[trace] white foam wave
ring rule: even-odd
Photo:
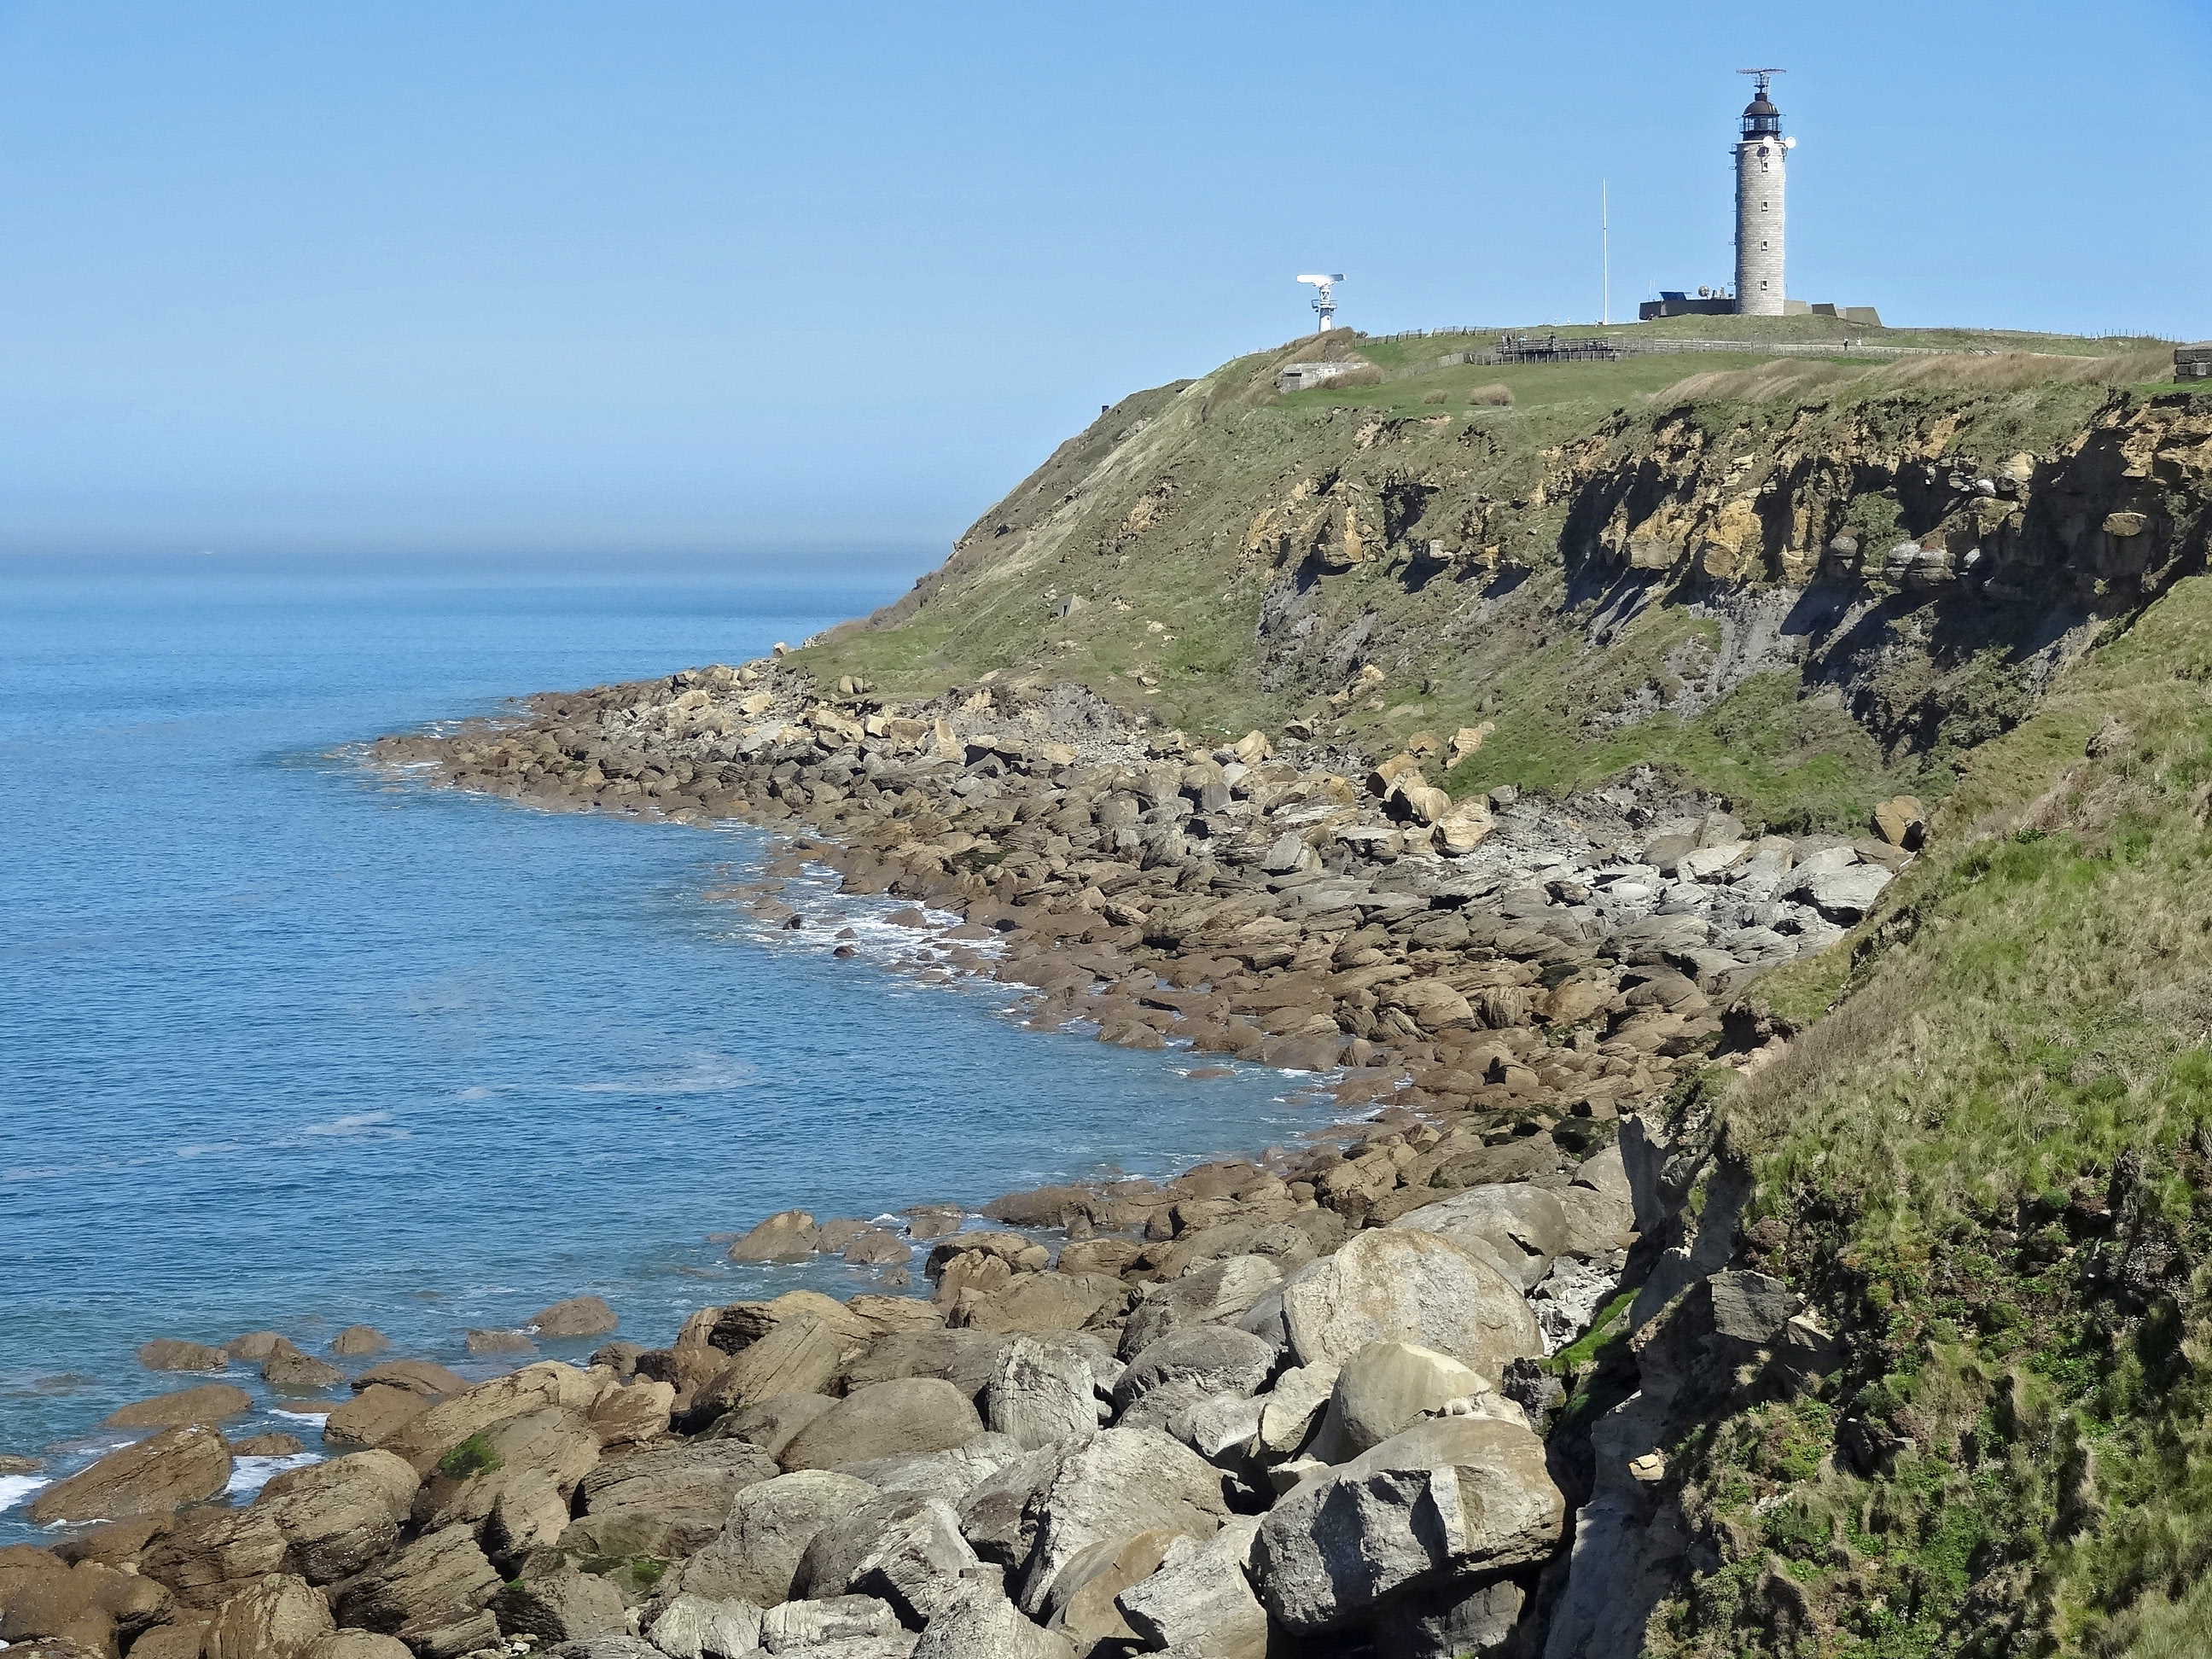
[[[33,1474],[0,1476],[0,1512],[3,1512],[26,1502],[37,1492],[52,1484],[52,1478]]]
[[[240,1456],[236,1459],[225,1492],[227,1496],[251,1500],[272,1477],[287,1470],[306,1467],[325,1461],[319,1453],[304,1452],[280,1456]]]
[[[378,1132],[392,1122],[393,1112],[382,1109],[344,1115],[322,1122],[305,1126],[296,1132],[299,1135],[322,1138],[356,1138]]]
[[[274,1414],[289,1419],[311,1424],[319,1428],[325,1423],[330,1413],[288,1411],[282,1408],[273,1408]]]

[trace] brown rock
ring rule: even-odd
[[[168,1617],[171,1599],[162,1586],[112,1566],[87,1560],[65,1568],[40,1552],[40,1559],[26,1570],[0,1577],[0,1601],[4,1601],[4,1613],[0,1613],[0,1641],[13,1644],[44,1638],[74,1643],[98,1653],[112,1655],[118,1644]]]
[[[204,1659],[303,1659],[308,1647],[336,1629],[325,1599],[300,1577],[274,1574],[246,1592],[224,1602],[205,1634]]]
[[[282,1457],[295,1455],[306,1450],[305,1443],[296,1437],[282,1431],[270,1431],[233,1442],[232,1449],[234,1457]]]
[[[804,1260],[814,1253],[819,1230],[813,1216],[804,1211],[790,1210],[771,1215],[728,1246],[727,1258],[736,1261],[768,1262]]]
[[[330,1344],[328,1352],[343,1358],[360,1358],[380,1352],[390,1346],[388,1338],[368,1325],[355,1324],[341,1331]]]
[[[814,1419],[789,1440],[778,1460],[786,1470],[823,1469],[867,1460],[945,1450],[965,1444],[983,1432],[983,1424],[971,1397],[954,1384],[939,1378],[906,1377],[861,1388]]]
[[[381,1384],[369,1387],[330,1413],[322,1428],[325,1443],[338,1448],[366,1449],[383,1445],[414,1418],[428,1409],[432,1401],[429,1396]]]
[[[501,1581],[465,1526],[454,1526],[424,1536],[340,1588],[332,1609],[343,1625],[397,1636],[419,1656],[457,1656],[497,1643],[497,1625],[488,1609],[501,1589]]]
[[[143,1634],[131,1648],[132,1659],[203,1659],[206,1634],[211,1620],[204,1616],[158,1626]]]
[[[137,1351],[138,1362],[149,1370],[176,1371],[219,1371],[227,1368],[228,1361],[223,1349],[175,1339],[155,1339],[143,1345]]]
[[[538,1311],[525,1322],[526,1329],[543,1338],[575,1338],[603,1335],[616,1329],[619,1322],[611,1305],[595,1294],[567,1298]]]
[[[326,1362],[307,1354],[289,1341],[281,1339],[262,1360],[261,1373],[265,1382],[276,1392],[286,1394],[313,1394],[329,1389],[344,1380],[343,1372]]]
[[[225,1489],[233,1467],[230,1450],[218,1431],[195,1423],[164,1431],[103,1457],[88,1468],[40,1492],[30,1510],[33,1523],[125,1518],[171,1513],[183,1505],[211,1498]]]
[[[412,1467],[388,1452],[372,1450],[280,1474],[270,1480],[252,1506],[275,1523],[287,1544],[286,1570],[317,1584],[336,1582],[368,1567],[392,1546],[416,1490]]]
[[[537,1638],[541,1644],[558,1645],[624,1630],[624,1607],[621,1593],[604,1577],[586,1574],[564,1563],[556,1570],[504,1586],[495,1604],[502,1633]]]
[[[395,1638],[358,1630],[340,1630],[318,1639],[305,1650],[301,1659],[413,1659],[412,1651]]]
[[[963,1297],[955,1311],[955,1322],[967,1328],[996,1333],[1029,1333],[1079,1330],[1104,1316],[1120,1313],[1127,1304],[1129,1292],[1116,1277],[1047,1272],[1018,1276],[1000,1291],[970,1300]]]
[[[286,1340],[280,1334],[271,1331],[258,1331],[242,1334],[222,1346],[230,1360],[258,1364]]]
[[[497,1329],[471,1328],[465,1333],[465,1344],[469,1354],[478,1357],[536,1352],[535,1346],[527,1335],[520,1331]]]
[[[122,1407],[105,1419],[103,1426],[121,1428],[175,1427],[193,1423],[218,1424],[250,1408],[252,1398],[241,1389],[228,1384],[209,1384],[196,1388],[172,1392]]]
[[[390,1387],[428,1397],[463,1393],[471,1386],[468,1380],[447,1369],[428,1361],[403,1359],[384,1362],[368,1369],[353,1380],[351,1386],[357,1393],[374,1386]]]

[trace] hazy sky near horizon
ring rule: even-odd
[[[1788,65],[1777,94],[1793,134],[1790,287],[1796,296],[1879,305],[1889,322],[2211,335],[2212,10],[2199,0],[1814,4],[1746,9],[1618,3],[1121,4],[1109,8],[451,0],[307,6],[268,0],[0,0],[0,552],[438,552],[933,554],[1104,403],[1309,329],[1301,270],[1344,270],[1339,321],[1367,330],[1595,319],[1600,307],[1598,194],[1610,184],[1615,317],[1655,290],[1729,278],[1729,145],[1751,63]]]

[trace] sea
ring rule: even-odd
[[[471,1358],[466,1332],[513,1328],[556,1298],[596,1292],[618,1312],[618,1339],[662,1345],[697,1307],[805,1286],[845,1295],[880,1287],[832,1258],[787,1267],[733,1267],[720,1241],[784,1207],[866,1218],[1078,1177],[1148,1174],[1289,1139],[1329,1120],[1298,1079],[1255,1066],[1199,1078],[1192,1056],[1024,1029],[1006,985],[912,972],[914,934],[883,920],[896,901],[846,898],[802,879],[796,900],[817,926],[773,931],[715,891],[756,878],[780,850],[764,832],[537,811],[370,769],[367,739],[501,711],[511,696],[749,659],[894,598],[920,566],[896,559],[653,560],[14,556],[0,565],[0,1452],[40,1466],[0,1475],[0,1544],[41,1538],[25,1512],[39,1488],[131,1437],[101,1424],[125,1403],[210,1380],[236,1382],[255,1401],[226,1433],[293,1432],[305,1452],[240,1461],[234,1495],[319,1451],[320,1418],[344,1395],[273,1397],[243,1364],[220,1378],[147,1372],[134,1351],[155,1336],[214,1343],[269,1328],[318,1353],[347,1325],[373,1324],[404,1354],[482,1376],[517,1362]],[[540,1342],[541,1354],[580,1362],[599,1340]],[[859,952],[834,957],[834,933],[850,926]]]

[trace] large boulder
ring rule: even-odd
[[[1298,1451],[1312,1438],[1332,1395],[1342,1363],[1334,1358],[1285,1370],[1265,1396],[1256,1437],[1261,1453],[1284,1459]]]
[[[1212,1659],[1266,1659],[1269,1629],[1267,1616],[1250,1586],[1248,1567],[1260,1521],[1255,1516],[1233,1517],[1209,1540],[1180,1535],[1169,1543],[1157,1571],[1119,1593],[1116,1604],[1129,1626],[1149,1649],[1170,1650]]]
[[[836,1403],[832,1396],[811,1393],[779,1395],[741,1407],[715,1420],[709,1437],[738,1439],[754,1445],[774,1459],[799,1431]]]
[[[222,1605],[205,1632],[204,1659],[305,1659],[308,1650],[336,1630],[326,1599],[301,1577],[274,1574]]]
[[[0,1645],[34,1643],[40,1638],[74,1643],[95,1652],[112,1654],[117,1645],[176,1615],[170,1595],[162,1585],[108,1564],[83,1559],[66,1567],[52,1556],[23,1545],[0,1553]]]
[[[849,1395],[871,1384],[907,1376],[935,1376],[951,1382],[980,1404],[1001,1352],[1016,1339],[1010,1335],[964,1329],[933,1328],[895,1332],[877,1339],[841,1367],[837,1379],[842,1392]]]
[[[1311,1477],[1283,1497],[1261,1523],[1251,1557],[1255,1586],[1271,1614],[1295,1633],[1310,1633],[1355,1624],[1395,1595],[1492,1576],[1540,1563],[1558,1548],[1565,1515],[1565,1502],[1547,1470],[1543,1443],[1526,1426],[1482,1418],[1446,1417],[1423,1423],[1325,1474]]]
[[[908,1377],[872,1384],[851,1394],[796,1434],[785,1446],[780,1460],[786,1471],[828,1468],[871,1459],[941,1450],[959,1446],[983,1433],[985,1428],[970,1397],[952,1383],[936,1378]]]
[[[455,1526],[427,1534],[337,1589],[332,1609],[341,1625],[397,1636],[424,1659],[450,1659],[497,1643],[497,1624],[489,1609],[501,1590],[502,1582],[467,1527]]]
[[[908,1627],[925,1627],[950,1605],[963,1584],[963,1574],[981,1565],[978,1556],[961,1534],[957,1515],[944,1500],[933,1498],[912,1513],[883,1528],[848,1581],[852,1590],[887,1601]]]
[[[779,1476],[740,1490],[720,1534],[684,1565],[680,1589],[711,1601],[742,1600],[764,1607],[790,1598],[801,1560],[816,1534],[827,1524],[853,1511],[876,1496],[876,1490],[863,1481],[833,1471],[811,1470]]]
[[[1079,1555],[1061,1575],[1050,1597],[1048,1626],[1069,1637],[1080,1654],[1122,1651],[1139,1639],[1116,1605],[1116,1596],[1158,1571],[1172,1540],[1186,1535],[1167,1529],[1151,1529],[1124,1539],[1107,1539]]]
[[[1113,1388],[1112,1399],[1119,1424],[1132,1428],[1158,1427],[1201,1400],[1225,1392],[1249,1396],[1264,1385],[1278,1358],[1278,1349],[1260,1336],[1231,1327],[1202,1323],[1175,1330],[1138,1352]]]
[[[1026,1450],[1090,1433],[1098,1426],[1101,1414],[1092,1359],[1084,1349],[1069,1344],[1045,1344],[1023,1338],[1004,1349],[985,1391],[986,1414],[992,1430],[1008,1436]]]
[[[859,1566],[891,1527],[925,1510],[935,1500],[919,1492],[880,1492],[848,1512],[827,1521],[809,1543],[793,1580],[793,1596],[798,1599],[818,1599],[851,1592]]]
[[[151,1541],[137,1559],[143,1575],[168,1587],[184,1606],[210,1609],[247,1590],[264,1577],[284,1572],[289,1546],[271,1508],[258,1504],[245,1510],[210,1505],[187,1510],[165,1534]]]
[[[1406,1213],[1389,1224],[1395,1228],[1425,1231],[1445,1238],[1497,1270],[1504,1279],[1524,1293],[1543,1278],[1556,1256],[1573,1248],[1575,1235],[1564,1205],[1553,1192],[1522,1182],[1484,1185]]]
[[[1042,1628],[1022,1613],[994,1583],[967,1583],[929,1624],[914,1651],[914,1659],[1077,1659],[1074,1646],[1063,1634]]]
[[[763,1609],[740,1600],[714,1601],[688,1593],[680,1593],[664,1606],[647,1632],[653,1648],[671,1659],[739,1659],[758,1650]]]
[[[602,1447],[589,1423],[575,1411],[551,1406],[503,1419],[464,1440],[441,1460],[415,1496],[412,1516],[418,1526],[432,1530],[458,1522],[477,1523],[487,1518],[503,1492],[526,1476],[543,1475],[565,1499],[599,1461]]]
[[[214,1383],[165,1394],[119,1408],[104,1419],[103,1426],[118,1428],[171,1428],[195,1423],[217,1425],[248,1410],[252,1398],[244,1390],[230,1384]]]
[[[773,1654],[828,1648],[822,1659],[850,1652],[853,1659],[876,1659],[876,1653],[890,1650],[860,1645],[869,1638],[897,1638],[902,1634],[897,1615],[887,1603],[876,1597],[852,1595],[822,1600],[789,1601],[765,1610],[763,1621],[763,1648]],[[911,1651],[912,1638],[907,1637],[896,1650]]]
[[[363,1371],[353,1379],[350,1386],[356,1393],[375,1386],[392,1387],[430,1398],[465,1393],[471,1384],[459,1374],[432,1362],[416,1359],[400,1359],[383,1362]]]
[[[169,1514],[185,1505],[210,1499],[225,1490],[234,1463],[228,1446],[216,1429],[198,1423],[165,1431],[106,1455],[85,1469],[40,1492],[30,1508],[30,1518],[37,1525]]]
[[[694,1442],[638,1452],[600,1464],[581,1479],[580,1499],[584,1513],[562,1536],[562,1547],[573,1553],[619,1559],[647,1556],[663,1559],[690,1557],[719,1534],[738,1492],[777,1476],[776,1462],[758,1448],[739,1439]]]
[[[769,1216],[730,1245],[726,1253],[732,1261],[757,1263],[803,1261],[814,1254],[821,1232],[814,1217],[805,1211],[791,1210]]]
[[[956,1321],[966,1328],[995,1333],[1040,1333],[1078,1330],[1121,1310],[1127,1304],[1129,1292],[1119,1279],[1104,1274],[1049,1272],[1019,1275],[1000,1289],[959,1303]]]
[[[1370,1341],[1413,1340],[1454,1357],[1486,1376],[1497,1376],[1512,1358],[1540,1357],[1544,1351],[1541,1330],[1522,1294],[1497,1272],[1438,1235],[1385,1227],[1361,1231],[1336,1253],[1302,1268],[1282,1289],[1283,1328],[1296,1362],[1303,1365],[1326,1359],[1343,1360]]]
[[[173,1371],[219,1371],[227,1369],[229,1358],[222,1348],[176,1339],[160,1338],[148,1341],[138,1348],[137,1356],[141,1364],[150,1370]]]
[[[841,1472],[865,1480],[880,1491],[910,1492],[956,1503],[1010,1462],[1024,1455],[1021,1448],[1006,1436],[988,1432],[958,1447],[937,1452],[866,1460],[841,1466]]]
[[[301,1659],[412,1659],[411,1650],[396,1638],[359,1630],[339,1630],[319,1638],[305,1650]],[[134,1649],[132,1659],[138,1659],[138,1650]]]
[[[365,1569],[391,1548],[412,1503],[416,1484],[412,1468],[403,1460],[387,1452],[371,1450],[279,1474],[266,1484],[252,1505],[275,1523],[286,1542],[285,1571],[315,1584],[332,1583]]]
[[[261,1375],[265,1384],[278,1394],[309,1395],[325,1391],[344,1382],[344,1373],[335,1365],[303,1352],[288,1340],[281,1339],[261,1360]]]
[[[616,1330],[619,1320],[609,1304],[597,1295],[586,1295],[564,1299],[539,1310],[524,1322],[524,1329],[532,1334],[546,1338],[569,1339],[603,1335]]]
[[[502,1633],[532,1637],[545,1646],[625,1632],[625,1607],[621,1592],[605,1577],[587,1574],[564,1562],[549,1571],[531,1570],[521,1578],[503,1586],[494,1607]]]
[[[1274,1260],[1256,1255],[1237,1255],[1197,1267],[1181,1277],[1146,1286],[1125,1325],[1120,1352],[1131,1357],[1173,1331],[1192,1325],[1237,1321],[1260,1299],[1283,1284],[1283,1271]]]
[[[1492,1394],[1492,1382],[1449,1356],[1413,1343],[1384,1342],[1367,1345],[1346,1358],[1340,1370],[1312,1455],[1328,1463],[1345,1462],[1408,1428],[1448,1402]],[[1519,1410],[1503,1401],[1506,1413]]]
[[[665,1434],[672,1420],[675,1389],[665,1381],[636,1376],[625,1384],[606,1389],[586,1411],[586,1417],[606,1449],[613,1449],[648,1443]]]
[[[406,1459],[419,1474],[428,1474],[462,1442],[510,1418],[550,1407],[584,1415],[614,1382],[604,1373],[594,1376],[558,1362],[544,1360],[435,1401],[428,1408],[406,1423],[385,1443],[385,1448]]]
[[[687,1422],[705,1425],[726,1413],[778,1395],[803,1392],[826,1392],[842,1364],[866,1341],[811,1316],[799,1315],[782,1320],[763,1338],[747,1346],[693,1395]]]
[[[390,1346],[390,1339],[374,1328],[364,1324],[355,1324],[341,1330],[328,1346],[328,1352],[341,1358],[362,1358],[382,1352]]]
[[[1220,1474],[1190,1449],[1158,1430],[1120,1427],[1106,1429],[1064,1454],[1048,1481],[1030,1499],[1036,1513],[1035,1540],[1024,1572],[1018,1600],[1024,1611],[1036,1614],[1048,1608],[1056,1582],[1078,1555],[1103,1542],[1153,1529],[1210,1536],[1227,1512]]]
[[[1036,1499],[1056,1474],[1069,1447],[1055,1443],[1015,1457],[973,1486],[957,1503],[963,1533],[983,1560],[1013,1573],[1027,1561],[1033,1547],[1038,1518]]]
[[[335,1407],[325,1419],[323,1431],[325,1443],[336,1448],[365,1449],[383,1446],[396,1437],[408,1423],[428,1409],[434,1396],[394,1387],[373,1385],[356,1394],[353,1398]]]

